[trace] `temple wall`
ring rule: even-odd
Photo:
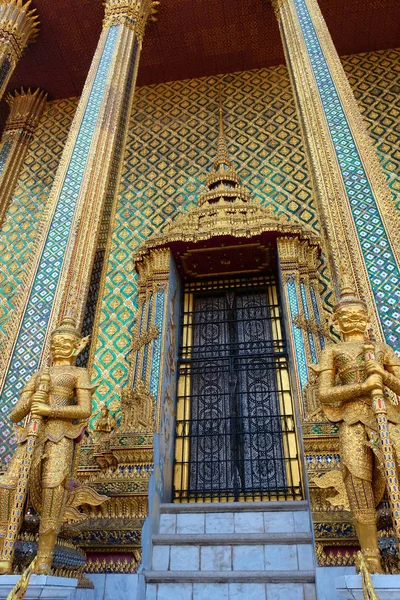
[[[102,300],[94,334],[97,340],[93,362],[95,380],[98,385],[96,400],[106,401],[113,410],[118,410],[119,388],[126,382],[127,366],[125,356],[128,351],[135,306],[132,254],[147,237],[164,226],[177,210],[184,210],[194,202],[213,160],[217,130],[217,91],[219,83],[223,81],[226,130],[230,154],[245,185],[265,204],[271,203],[275,209],[319,232],[319,221],[314,201],[293,98],[286,68],[281,66],[268,69],[138,88],[133,112],[122,180],[106,257],[108,264],[101,291]],[[400,135],[398,120],[400,105],[397,80],[400,67],[400,50],[354,55],[342,60],[371,133],[395,200],[400,200],[399,185],[394,178],[399,169],[400,157],[398,146]],[[322,268],[322,291],[329,305],[329,292]]]
[[[132,253],[147,237],[164,226],[177,210],[184,210],[194,202],[212,162],[216,146],[218,84],[223,81],[226,130],[230,154],[245,185],[263,202],[319,232],[319,223],[303,149],[300,131],[286,67],[280,66],[267,69],[143,87],[137,90],[116,211],[112,218],[112,232],[106,250],[106,273],[101,282],[101,309],[97,314],[91,357],[97,389],[95,401],[104,400],[117,412],[119,404],[119,388],[125,384],[128,367],[126,360],[135,313],[135,283],[133,274]],[[48,103],[44,116],[29,150],[0,240],[2,271],[0,275],[0,291],[7,299],[7,305],[0,306],[0,331],[4,328],[13,308],[13,298],[21,285],[37,235],[39,219],[45,210],[46,202],[77,103],[77,98]],[[344,66],[371,134],[395,201],[400,203],[400,184],[394,180],[400,166],[399,85],[400,49],[352,56],[343,59]],[[322,269],[322,288],[327,305],[329,301],[328,283]]]

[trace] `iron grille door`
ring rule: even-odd
[[[188,283],[185,288],[183,319],[183,341],[180,354],[177,413],[175,479],[175,499],[179,501],[225,500],[283,498],[300,498],[301,493],[294,420],[288,379],[286,349],[283,337],[279,302],[274,274],[262,277]]]

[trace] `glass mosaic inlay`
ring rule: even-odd
[[[306,5],[305,0],[293,0],[295,6],[327,121],[353,216],[355,225],[382,326],[387,341],[400,352],[400,311],[396,309],[400,299],[400,273],[364,167],[350,128],[316,32]]]
[[[307,298],[305,284],[301,280],[300,284],[300,288],[303,308],[304,314],[307,320],[310,320],[310,315]],[[312,361],[313,363],[317,363],[317,356],[315,344],[313,335],[311,332],[307,332],[307,333]]]
[[[12,65],[11,60],[9,56],[7,56],[4,60],[2,64],[0,66],[0,89],[2,88],[6,81],[7,77],[8,76]]]
[[[153,350],[151,363],[150,386],[150,393],[157,399],[160,375],[161,357],[162,334],[164,313],[165,297],[165,290],[161,290],[157,292],[156,299],[155,320],[155,324],[161,332],[159,336],[153,341]]]
[[[0,151],[0,176],[2,175],[4,168],[10,152],[12,145],[11,141],[6,141],[3,145]]]
[[[317,302],[316,293],[314,288],[311,284],[310,288],[310,292],[311,300],[313,308],[314,316],[317,323],[319,324],[321,323],[321,319]],[[320,344],[322,349],[325,348],[325,340],[323,336],[319,336],[319,338]]]
[[[149,344],[145,344],[143,352],[143,356],[142,371],[141,377],[142,381],[146,381],[147,367],[149,348]],[[148,328],[151,323],[153,302],[154,295],[151,295],[148,303],[147,314],[147,324],[146,328]]]
[[[38,367],[48,323],[67,244],[91,143],[104,93],[106,83],[118,33],[119,27],[110,27],[108,34],[73,151],[63,185],[52,220],[28,301],[25,310],[16,344],[9,369],[7,373],[2,395],[1,408],[2,413],[8,413],[10,405],[17,401],[19,392],[29,377]]]
[[[299,314],[298,295],[297,297],[296,283],[293,277],[289,277],[286,284],[290,310],[292,333],[294,339],[297,367],[302,390],[308,381],[308,372],[305,346],[302,331],[294,325],[293,320],[295,315]]]
[[[135,362],[135,367],[133,385],[133,389],[137,385],[139,378],[140,380],[139,373],[139,357],[140,351],[136,351]],[[138,333],[139,337],[142,334],[143,330],[144,313],[146,304],[144,303],[143,302],[140,306],[140,313],[139,318]]]

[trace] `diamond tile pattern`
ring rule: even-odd
[[[310,319],[311,315],[310,314],[307,297],[306,290],[306,286],[302,280],[300,283],[300,290],[302,305],[302,311],[307,319]],[[317,363],[317,354],[313,335],[311,332],[307,332],[307,337],[308,337],[311,355],[312,361],[313,363]]]
[[[75,97],[68,100],[47,103],[43,117],[39,124],[34,138],[30,145],[20,177],[2,229],[0,233],[0,255],[1,259],[0,282],[0,297],[4,302],[0,306],[0,337],[4,332],[4,327],[12,313],[14,306],[14,300],[24,276],[26,266],[37,236],[38,224],[44,207],[48,199],[49,193],[78,101]]]
[[[397,206],[400,210],[400,57],[400,49],[350,56],[343,59],[343,65],[374,144],[377,151],[388,183]]]
[[[292,332],[295,348],[296,359],[301,388],[303,389],[308,380],[308,374],[307,359],[302,330],[295,326],[293,322],[294,317],[300,312],[298,301],[298,293],[296,281],[292,276],[287,279],[286,285],[292,324]]]
[[[153,341],[153,350],[151,362],[150,389],[150,393],[157,398],[158,394],[158,389],[161,365],[161,356],[162,336],[160,335]],[[159,290],[156,295],[155,325],[161,332],[163,329],[164,308],[165,302],[165,290]]]
[[[0,151],[0,177],[3,172],[6,162],[12,146],[12,142],[10,140],[6,140],[3,144]]]
[[[52,220],[33,284],[31,293],[27,303],[9,368],[6,375],[1,397],[1,412],[9,412],[11,405],[16,403],[20,391],[29,377],[38,367],[47,326],[67,245],[80,188],[99,111],[102,100],[119,27],[110,27],[108,34],[73,151],[63,185]]]
[[[315,30],[304,0],[294,0],[299,20],[331,135],[357,232],[382,325],[387,342],[400,351],[400,314],[396,308],[400,299],[400,272],[388,238],[359,153],[354,140]]]

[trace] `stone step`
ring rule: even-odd
[[[200,502],[196,503],[166,503],[160,505],[160,514],[204,513],[217,512],[259,512],[294,511],[304,511],[309,509],[309,503],[306,501],[264,501],[262,502],[224,502],[204,503]]]
[[[280,503],[286,510],[281,509],[270,511],[272,503],[258,503],[264,510],[251,511],[229,510],[234,504],[238,507],[242,503],[231,503],[225,504],[225,511],[211,511],[205,510],[187,512],[176,510],[172,512],[165,510],[160,517],[160,534],[231,534],[243,533],[247,534],[266,533],[290,533],[311,532],[310,514],[307,508],[300,510],[289,510],[295,503]],[[185,505],[181,504],[173,506],[184,507]],[[172,505],[161,505],[167,507]],[[208,504],[207,506],[215,506]]]
[[[314,568],[314,552],[312,543],[280,543],[275,541],[274,545],[261,543],[255,544],[238,544],[231,545],[224,544],[206,545],[192,544],[178,545],[173,542],[171,545],[154,545],[152,556],[152,571],[199,571],[203,572],[214,571],[250,571],[255,570],[296,572],[300,570],[307,571]]]
[[[292,583],[288,582],[268,583],[252,582],[228,582],[230,583],[197,582],[151,583],[147,584],[146,596],[146,600],[316,600],[315,583]]]
[[[245,533],[229,534],[166,534],[153,535],[153,545],[195,545],[199,546],[230,545],[251,545],[260,544],[264,545],[301,544],[309,544],[313,542],[312,534],[307,532],[296,532],[292,533],[271,533],[249,534]]]
[[[240,582],[244,583],[248,582],[257,583],[315,583],[315,572],[312,570],[291,572],[283,571],[215,571],[211,572],[187,571],[155,571],[144,571],[144,576],[147,583],[194,583],[198,582],[203,583],[225,583]]]

